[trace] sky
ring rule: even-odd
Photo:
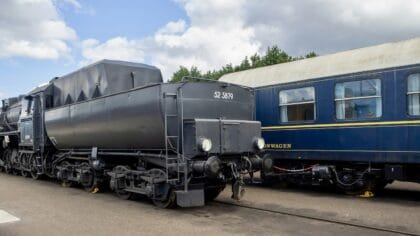
[[[36,86],[47,82],[54,77],[65,75],[81,67],[102,59],[126,60],[154,65],[160,68],[166,81],[181,65],[189,67],[194,65],[203,71],[216,69],[228,63],[238,64],[246,56],[256,53],[263,53],[268,46],[276,45],[294,57],[313,51],[321,55],[340,51],[413,38],[420,37],[420,0],[229,0],[97,0],[0,0],[0,99],[26,93]]]

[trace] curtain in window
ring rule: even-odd
[[[382,115],[382,98],[377,98],[376,101],[376,112],[375,117],[381,117]]]
[[[345,117],[345,102],[343,101],[336,101],[336,115],[337,119],[344,119]],[[335,98],[338,99],[342,99],[345,97],[344,92],[344,83],[338,83],[340,84],[336,84],[335,91]]]
[[[420,78],[420,74],[413,74],[408,77],[408,91],[409,93],[413,93],[415,94],[409,94],[408,97],[408,102],[409,114],[412,115],[420,115]],[[417,92],[419,92],[419,93],[415,93]]]
[[[336,113],[337,119],[345,119],[345,101],[337,101],[336,104]]]
[[[284,122],[288,122],[288,115],[287,110],[288,112],[287,106],[281,106],[281,121]]]

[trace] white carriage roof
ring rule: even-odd
[[[252,69],[244,71],[227,74],[221,77],[220,81],[252,87],[259,87],[278,84],[332,76],[367,71],[410,65],[420,64],[420,37],[409,40],[384,44],[325,55],[291,62]]]

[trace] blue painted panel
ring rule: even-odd
[[[288,150],[275,150],[271,151],[274,157],[295,159],[296,158],[320,160],[361,161],[384,162],[420,163],[420,125],[402,125],[347,127],[311,128],[281,129],[281,126],[304,125],[309,123],[279,123],[278,94],[280,90],[310,86],[315,86],[316,100],[317,120],[308,124],[326,124],[372,122],[377,122],[419,120],[420,117],[410,117],[407,113],[407,76],[413,73],[420,73],[420,65],[379,71],[360,73],[282,85],[278,85],[257,89],[256,95],[257,99],[256,116],[262,123],[262,127],[273,126],[280,128],[273,131],[264,131],[263,135],[267,144],[291,144],[292,148]],[[353,121],[336,120],[334,94],[335,84],[339,82],[375,78],[381,78],[383,113],[381,118]]]

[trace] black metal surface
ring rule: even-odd
[[[54,145],[59,149],[79,149],[97,147],[101,149],[122,149],[126,150],[135,149],[165,149],[164,118],[164,94],[175,93],[182,87],[183,95],[183,105],[184,119],[202,118],[213,119],[252,120],[254,103],[252,94],[248,89],[231,85],[226,87],[224,83],[196,83],[163,84],[158,84],[147,86],[108,96],[53,109],[46,111],[45,116],[46,129],[49,137]],[[230,134],[225,133],[226,144],[233,145],[236,141],[232,139],[238,137],[247,130],[238,130],[237,135],[230,137]],[[233,94],[233,99],[214,98],[215,91],[221,91]],[[177,122],[171,124],[168,130],[170,135],[178,132]],[[172,106],[167,111],[176,113],[177,102],[166,104],[166,106]],[[260,128],[257,124],[251,131],[255,132]],[[252,140],[247,140],[243,145],[247,145]],[[220,136],[215,136],[216,143]],[[224,125],[228,126],[226,120]],[[260,135],[259,131],[256,135]]]
[[[180,191],[176,191],[176,196],[177,204],[181,207],[195,207],[204,206],[205,204],[204,190],[203,189],[199,189],[197,190],[189,190],[188,192]]]
[[[256,121],[213,119],[195,119],[186,122],[184,132],[185,136],[184,141],[184,155],[191,157],[199,155],[207,155],[196,148],[200,138],[206,138],[212,140],[212,147],[208,154],[230,154],[251,153],[256,151],[253,143],[254,137],[256,138],[261,136],[261,128],[260,123]]]
[[[162,78],[160,70],[155,67],[138,63],[125,62],[108,60],[103,60],[85,67],[72,73],[53,80],[50,83],[52,87],[53,99],[53,107],[59,107],[67,104],[71,104],[80,101],[89,100],[93,98],[105,96],[113,94],[153,83],[162,83]]]
[[[404,169],[403,165],[385,165],[385,179],[388,180],[404,180],[406,177],[405,172],[404,174]]]
[[[211,179],[212,185],[225,186],[228,181],[240,182],[244,171],[253,172],[251,159],[256,153],[255,138],[261,137],[260,124],[254,120],[254,96],[252,91],[244,87],[213,81],[200,82],[162,83],[160,71],[154,67],[139,64],[111,61],[102,61],[62,77],[52,80],[49,84],[38,87],[25,96],[5,101],[0,118],[3,118],[0,132],[0,165],[8,172],[20,171],[23,176],[30,174],[35,179],[43,175],[60,179],[64,184],[76,183],[80,184],[90,191],[98,191],[98,186],[110,184],[119,197],[128,198],[134,193],[146,194],[158,206],[166,208],[177,204],[183,207],[202,206],[205,202],[206,179]],[[14,133],[14,136],[1,136]],[[119,187],[121,181],[124,185]]]
[[[157,85],[135,90],[106,97],[49,110],[45,114],[45,121],[47,133],[52,142],[58,149],[83,148],[88,148],[97,147],[100,149],[152,149],[162,147],[164,142],[162,138],[163,134],[163,124],[159,100],[160,86]]]
[[[8,132],[12,131],[17,130],[17,123],[22,110],[21,100],[23,99],[22,95],[21,97],[18,97],[6,99],[2,101],[2,108],[0,111],[0,132]]]

